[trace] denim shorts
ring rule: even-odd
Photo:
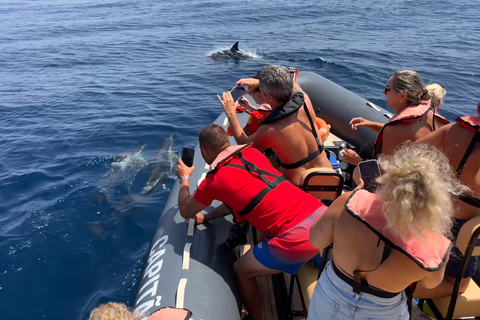
[[[309,309],[308,320],[350,319],[353,320],[409,320],[409,313],[407,307],[407,298],[404,292],[399,293],[398,295],[392,298],[383,298],[370,294],[362,292],[359,294],[354,293],[352,287],[337,276],[333,270],[330,260],[317,283],[312,297]]]

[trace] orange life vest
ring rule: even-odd
[[[405,108],[401,111],[392,117],[383,127],[379,132],[376,138],[374,145],[374,149],[373,158],[377,158],[382,152],[383,146],[383,136],[384,130],[387,126],[398,123],[402,123],[416,121],[423,119],[431,110],[430,104],[430,100],[426,100],[415,106],[409,106]]]
[[[347,201],[345,208],[347,212],[364,224],[382,240],[392,248],[397,250],[404,254],[415,262],[423,269],[429,271],[435,271],[440,269],[448,260],[451,243],[445,236],[437,234],[431,231],[424,231],[423,238],[420,242],[415,236],[409,236],[406,242],[401,239],[386,228],[386,221],[382,212],[382,204],[378,195],[362,189],[354,192]]]

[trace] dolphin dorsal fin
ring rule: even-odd
[[[236,42],[231,48],[230,50],[233,52],[235,51],[239,51],[239,50],[238,46],[239,42]]]

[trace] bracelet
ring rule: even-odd
[[[187,176],[183,176],[179,178],[179,182],[180,184],[184,181],[189,179],[189,177]]]

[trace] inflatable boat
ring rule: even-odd
[[[241,301],[232,267],[234,261],[254,243],[255,236],[249,233],[250,242],[231,251],[224,243],[231,237],[230,228],[234,223],[232,215],[212,221],[202,225],[195,225],[193,219],[187,220],[181,217],[177,203],[179,185],[178,180],[173,187],[159,221],[148,251],[134,301],[134,309],[139,314],[151,314],[161,308],[170,306],[189,309],[192,313],[192,319],[217,320],[241,320]],[[297,72],[296,81],[310,97],[315,108],[317,116],[325,120],[331,127],[329,136],[323,144],[341,164],[341,169],[348,180],[349,166],[342,161],[341,149],[346,147],[357,149],[375,138],[375,132],[361,128],[357,131],[352,131],[348,123],[354,117],[363,117],[370,120],[385,123],[391,115],[385,110],[317,74],[310,72]],[[289,275],[281,275],[275,279],[268,277],[259,280],[261,286],[265,319],[289,319],[297,314],[291,310],[296,306],[285,302]],[[194,160],[195,170],[190,178],[190,193],[193,193],[207,173],[209,169],[202,157],[197,143]],[[226,116],[223,112],[214,122],[227,130],[228,124]],[[248,117],[248,113],[238,113],[240,124],[246,124]],[[204,211],[209,212],[221,203],[215,202]],[[305,301],[296,301],[301,305],[305,308]],[[232,137],[231,144],[236,144]]]

